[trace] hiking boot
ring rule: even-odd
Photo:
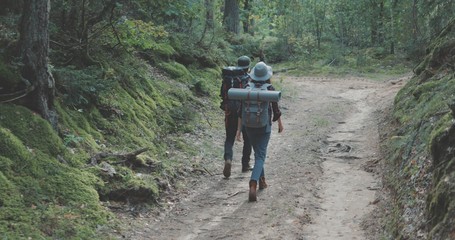
[[[231,174],[231,167],[232,161],[230,160],[225,160],[225,163],[223,171],[223,175],[227,178],[229,178]]]
[[[244,173],[252,170],[253,168],[248,164],[246,165],[242,165],[242,173]]]
[[[249,185],[249,202],[252,202],[257,201],[256,190],[257,186],[257,182],[253,180],[250,180]]]
[[[260,176],[259,183],[259,189],[262,189],[260,190],[267,188],[267,183],[265,182],[265,178],[263,175],[261,178]]]

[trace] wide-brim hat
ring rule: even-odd
[[[273,74],[272,67],[271,67],[267,65],[263,62],[259,62],[254,66],[249,75],[254,81],[264,81],[269,80],[272,76]]]

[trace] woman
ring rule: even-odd
[[[265,180],[264,168],[264,164],[266,157],[268,143],[270,139],[272,124],[272,122],[278,121],[278,132],[280,133],[284,130],[281,118],[281,112],[277,102],[271,102],[268,107],[268,110],[270,118],[265,127],[258,128],[246,127],[242,121],[242,112],[239,113],[238,126],[236,137],[238,141],[241,141],[241,132],[242,126],[245,127],[250,142],[254,150],[255,162],[249,184],[249,202],[257,201],[256,191],[257,193],[257,186],[259,183],[259,189],[263,189],[267,187]],[[270,78],[273,75],[272,68],[263,62],[258,62],[249,74],[251,78],[251,84],[268,84],[267,90],[275,90],[271,84]],[[242,107],[245,103],[242,100]]]

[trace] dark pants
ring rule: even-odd
[[[226,137],[224,147],[224,160],[233,160],[233,147],[235,140],[238,124],[238,116],[235,114],[230,114],[225,116],[225,123]],[[242,167],[248,166],[252,149],[251,145],[249,141],[248,136],[245,129],[242,129],[243,144],[242,159]]]

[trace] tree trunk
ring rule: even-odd
[[[20,52],[23,65],[21,72],[22,76],[30,82],[35,88],[27,98],[27,105],[30,109],[39,113],[44,119],[48,120],[55,129],[57,125],[57,117],[53,102],[54,100],[55,83],[53,78],[48,69],[48,61],[49,39],[48,29],[50,6],[50,0],[29,0],[24,2],[20,30]]]
[[[206,16],[206,26],[208,30],[212,30],[214,27],[214,4],[212,0],[205,0]]]
[[[239,34],[240,28],[240,22],[239,5],[237,0],[225,0],[224,12],[223,21],[226,31],[231,32],[237,34]]]
[[[207,32],[214,29],[214,8],[213,1],[211,0],[205,0],[204,7],[205,5],[205,13],[206,13],[204,29],[200,39],[197,44],[201,44],[204,39]]]
[[[418,0],[414,0],[413,2],[412,11],[412,31],[413,37],[415,42],[417,42],[420,34],[420,31],[418,22],[419,18],[418,9]]]
[[[397,8],[398,0],[391,0],[392,2],[390,9],[390,33],[389,31],[390,37],[389,36],[390,46],[390,54],[395,54],[395,43],[396,39],[395,26],[395,13],[397,10]]]
[[[379,30],[378,29],[378,24],[377,4],[375,0],[373,0],[371,1],[370,2],[371,15],[370,22],[370,32],[371,42],[372,46],[376,46],[376,45],[378,41]]]
[[[379,18],[378,16],[378,37],[377,39],[379,44],[382,45],[384,42],[384,10],[384,2],[383,0],[378,3]]]
[[[249,0],[244,0],[244,11],[245,15],[243,21],[243,32],[246,33],[250,33],[250,13],[251,9],[250,2]]]
[[[316,19],[315,22],[316,35],[317,43],[317,48],[320,49],[321,45],[322,35],[322,31],[319,21],[319,19]]]

